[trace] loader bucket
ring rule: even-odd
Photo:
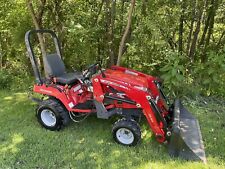
[[[174,119],[172,129],[172,131],[168,147],[169,149],[169,154],[174,157],[179,157],[183,159],[199,161],[200,160],[206,163],[206,159],[202,137],[199,124],[197,119],[186,109],[184,107],[181,103],[179,99],[176,99],[174,103]]]

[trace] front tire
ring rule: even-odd
[[[39,123],[45,128],[52,131],[59,130],[64,126],[68,124],[70,120],[70,118],[68,114],[68,112],[59,102],[59,101],[52,99],[46,99],[48,100],[43,100],[39,105],[36,112],[36,115]]]
[[[141,138],[141,132],[139,124],[134,120],[132,119],[128,119],[124,118],[119,120],[113,125],[112,131],[113,137],[116,142],[123,145],[128,146],[134,146],[138,144],[140,142]]]

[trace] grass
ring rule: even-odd
[[[113,141],[110,130],[114,119],[106,120],[97,119],[93,115],[81,123],[73,123],[63,130],[58,132],[47,131],[39,125],[35,117],[35,104],[30,101],[25,93],[14,93],[7,91],[0,91],[0,169],[12,168],[25,169],[59,169],[63,168],[67,169],[72,168],[84,169],[94,168],[112,169],[116,168],[129,169],[135,168],[146,169],[172,169],[176,168],[191,169],[217,169],[225,168],[225,106],[211,101],[207,103],[199,100],[193,101],[186,101],[189,110],[192,111],[199,120],[202,132],[208,162],[205,166],[202,162],[188,162],[183,160],[170,158],[168,154],[165,146],[157,143],[151,133],[147,124],[142,121],[143,140],[140,145],[131,148],[118,145]]]

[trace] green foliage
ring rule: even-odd
[[[174,95],[197,95],[201,94],[209,96],[210,95],[225,96],[225,88],[224,90],[225,82],[225,58],[224,53],[220,53],[210,52],[208,55],[208,60],[204,63],[197,61],[191,65],[187,65],[188,61],[187,57],[182,56],[175,52],[167,51],[169,52],[165,52],[165,60],[161,64],[163,68],[159,69],[161,76],[160,76],[164,81],[164,85],[168,92]]]
[[[202,6],[204,12],[196,45],[196,52],[193,58],[187,56],[188,52],[187,46],[189,35],[192,35],[191,42],[192,42],[198,19],[196,13],[200,13],[195,3],[189,0],[185,1],[183,8],[181,2],[159,0],[154,2],[146,1],[136,1],[135,8],[132,19],[132,25],[127,39],[122,60],[122,65],[131,68],[156,76],[163,78],[168,92],[173,95],[200,94],[211,95],[213,94],[225,96],[224,81],[225,81],[223,61],[224,55],[222,51],[224,47],[225,38],[224,33],[224,14],[223,1],[218,1],[217,7],[213,4],[215,11],[210,12],[211,4],[206,7]],[[104,67],[108,67],[111,56],[110,52],[114,53],[114,61],[116,61],[120,41],[127,23],[127,15],[130,4],[130,1],[120,1],[116,2],[116,12],[113,13],[112,6],[114,1],[107,1],[108,5],[103,1],[46,1],[43,9],[43,16],[40,9],[41,1],[32,1],[36,15],[40,14],[42,27],[54,30],[62,41],[63,57],[67,67],[82,70],[88,65],[97,61],[101,61]],[[26,57],[26,49],[24,43],[24,35],[27,30],[34,28],[31,16],[25,0],[18,1],[0,1],[0,55],[2,58],[0,65],[7,68],[8,74],[13,76],[14,80],[20,83],[26,78],[30,79],[31,65],[29,61]],[[179,49],[180,25],[181,15],[183,15],[182,45],[183,51],[182,56],[176,51]],[[214,25],[210,26],[203,39],[203,33],[206,26],[208,16]],[[38,49],[37,39],[34,39],[34,48]],[[191,34],[191,24],[194,21],[193,31]],[[16,82],[11,88],[17,88]],[[215,13],[214,19],[211,15]],[[199,1],[200,5],[204,1]],[[211,36],[207,33],[212,32]],[[211,27],[214,31],[210,31]]]
[[[164,53],[165,59],[161,65],[162,68],[159,69],[161,76],[161,77],[164,81],[164,84],[167,89],[170,93],[176,94],[183,93],[182,91],[184,90],[186,84],[189,82],[187,69],[184,66],[187,61],[187,60],[184,56],[180,55],[176,52],[170,51],[164,51]],[[177,93],[172,93],[175,92]]]
[[[5,69],[1,69],[0,72],[0,90],[9,89],[12,83],[12,76],[9,71]]]
[[[8,65],[0,70],[0,90],[11,89],[9,90],[16,91],[22,91],[20,90],[26,91],[30,88],[32,84],[32,80],[30,72],[31,71],[27,68],[29,67],[25,67],[23,62],[19,61],[10,61],[12,62],[8,62]]]
[[[225,95],[225,70],[225,56],[224,52],[220,54],[214,52],[210,52],[209,55],[207,62],[203,63],[195,63],[194,66],[192,75],[193,75],[195,80],[194,83],[200,85],[201,87],[202,92],[207,95],[213,95],[211,94],[223,96]]]
[[[159,69],[161,76],[160,76],[164,81],[165,86],[167,90],[171,93],[175,95],[196,95],[201,94],[209,96],[210,95],[225,96],[224,84],[225,86],[225,62],[224,57],[225,59],[224,53],[220,53],[210,52],[208,55],[208,60],[204,63],[197,61],[191,65],[187,65],[188,61],[186,57],[180,55],[176,52],[165,52],[165,60],[161,64],[163,68]]]

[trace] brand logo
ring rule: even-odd
[[[47,90],[43,89],[40,89],[41,92],[43,92],[47,93],[52,94],[52,91]]]
[[[110,85],[116,86],[121,88],[129,90],[128,89],[128,88],[122,85],[118,84],[117,83],[106,80],[101,79],[100,81],[105,84]]]

